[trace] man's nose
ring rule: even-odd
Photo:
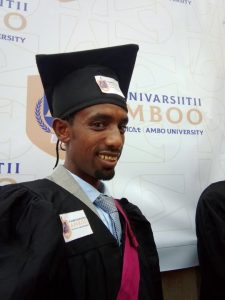
[[[118,127],[112,127],[107,134],[106,139],[106,143],[108,146],[112,146],[116,149],[121,149],[124,143],[124,134],[121,133]]]

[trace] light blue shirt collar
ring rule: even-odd
[[[86,194],[91,201],[93,203],[95,200],[100,194],[100,192],[90,184],[82,179],[78,176],[74,174],[69,171],[68,171],[80,186]],[[104,189],[103,193],[109,196],[110,196],[109,190],[107,188],[103,182],[103,184]]]
[[[72,173],[68,170],[68,171],[72,176],[74,179],[80,186],[92,203],[94,202],[96,198],[100,195],[100,192],[95,188],[91,185],[76,175]],[[100,208],[96,206],[96,209],[101,219],[106,226],[110,231],[113,235],[113,227],[112,222],[108,214],[105,212]],[[103,193],[109,196],[111,196],[110,195],[109,191],[104,183],[103,184]]]

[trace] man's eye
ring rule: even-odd
[[[126,125],[121,125],[120,128],[119,128],[121,133],[124,134],[126,130],[127,125],[126,127]]]
[[[99,122],[95,122],[91,124],[91,127],[98,130],[105,128],[105,126],[103,122],[97,121]]]

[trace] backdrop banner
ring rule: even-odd
[[[225,94],[225,2],[221,0],[160,0],[50,0],[46,1],[36,0],[0,0],[0,185],[37,179],[51,174],[55,161],[55,148],[56,138],[52,129],[52,121],[35,62],[35,54],[44,54],[69,52],[132,43],[138,44],[140,48],[128,95],[129,123],[126,130],[126,143],[113,180],[106,183],[113,195],[118,198],[125,197],[139,206],[143,213],[151,222],[160,258],[161,270],[170,270],[198,265],[196,246],[195,221],[196,204],[203,189],[211,183],[225,178],[225,140],[224,136]],[[63,153],[59,154],[63,164]]]

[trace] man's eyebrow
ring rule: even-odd
[[[96,113],[92,115],[88,118],[91,120],[102,119],[112,119],[112,116],[108,114],[104,113]]]
[[[111,114],[110,114],[103,112],[96,112],[92,114],[91,117],[103,117],[101,116],[106,117],[104,116],[108,117],[111,117]]]
[[[104,113],[100,113],[98,112],[96,113],[92,115],[91,115],[89,119],[92,120],[101,119],[105,120],[109,120],[113,119],[113,116],[110,114]],[[128,123],[129,120],[128,117],[122,117],[120,121],[120,122],[124,123]]]

